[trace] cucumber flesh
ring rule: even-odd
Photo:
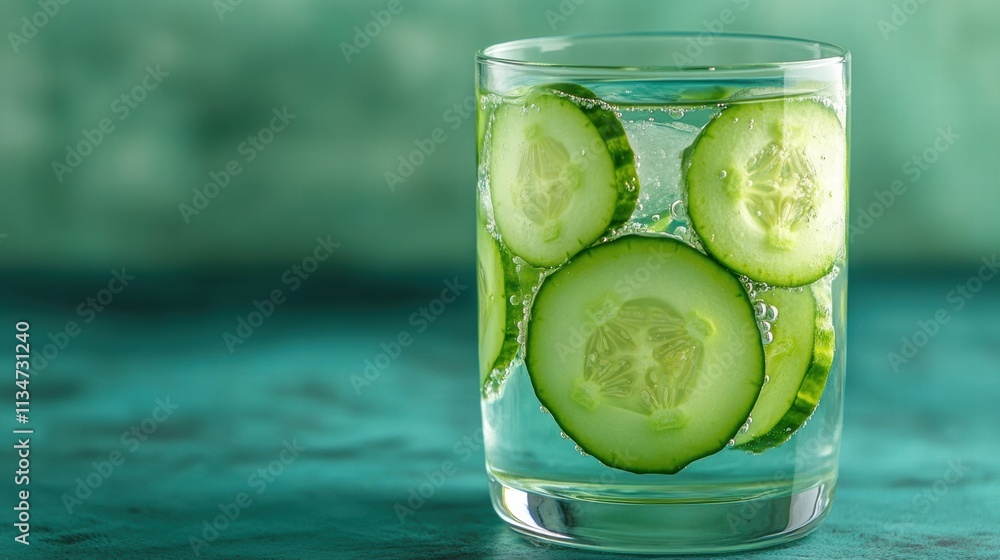
[[[694,460],[721,451],[745,424],[764,381],[764,352],[752,307],[742,284],[728,271],[698,251],[665,235],[628,235],[581,252],[542,283],[532,307],[532,320],[527,333],[526,365],[536,395],[562,429],[583,450],[608,466],[636,473],[676,473]]]
[[[534,88],[521,103],[504,105],[496,110],[487,140],[490,144],[488,165],[492,203],[497,228],[506,247],[530,264],[541,267],[556,267],[596,241],[608,230],[625,222],[631,215],[637,199],[639,184],[635,167],[635,159],[622,126],[614,113],[602,107],[589,90],[573,83]]]
[[[812,283],[830,272],[843,251],[845,241],[847,173],[846,136],[844,128],[835,112],[821,103],[810,100],[776,100],[732,105],[706,126],[688,153],[685,177],[688,201],[688,215],[706,250],[725,266],[754,280],[778,286],[799,286]]]
[[[771,323],[772,340],[765,348],[765,370],[768,378],[753,409],[748,431],[734,438],[737,448],[758,453],[785,443],[808,419],[816,408],[825,386],[833,361],[835,342],[831,310],[830,286],[823,281],[810,287],[798,289],[773,289],[758,295],[765,305],[777,310],[776,320]]]
[[[487,231],[480,225],[477,234],[477,278],[479,318],[480,386],[484,386],[491,372],[496,369],[506,369],[516,354],[519,346],[517,339],[520,306],[511,305],[508,299],[517,289],[517,280],[511,273],[512,264],[504,263],[510,259]]]

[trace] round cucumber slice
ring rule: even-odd
[[[799,286],[814,282],[829,272],[842,252],[845,240],[847,173],[846,138],[844,128],[833,110],[814,100],[777,100],[732,105],[706,126],[690,150],[685,178],[688,198],[688,214],[705,248],[724,265],[755,280],[778,286]]]
[[[735,441],[737,448],[758,453],[785,443],[811,416],[818,404],[833,362],[835,342],[831,308],[830,286],[825,283],[817,283],[810,287],[798,289],[773,289],[758,296],[768,308],[773,307],[777,312],[770,331],[773,336],[772,342],[765,346],[765,370],[768,378],[751,413],[752,421],[747,432],[736,436]]]
[[[744,288],[730,272],[693,248],[666,236],[630,235],[585,250],[544,281],[534,301],[527,337],[526,362],[534,392],[564,432],[586,452],[608,466],[636,473],[676,473],[693,461],[722,450],[745,423],[764,382],[764,354],[753,310]]]
[[[480,226],[477,232],[477,276],[479,317],[480,385],[484,386],[489,375],[495,369],[506,369],[516,354],[519,346],[517,339],[518,331],[517,323],[520,319],[517,312],[522,308],[509,305],[508,297],[517,291],[517,278],[511,272],[512,265],[504,265],[511,258],[504,253],[495,240]]]
[[[607,230],[625,222],[631,215],[637,199],[639,185],[634,157],[623,128],[614,113],[600,106],[592,93],[584,87],[570,84],[534,88],[521,104],[508,104],[499,108],[494,115],[489,136],[490,148],[489,164],[490,188],[495,219],[502,240],[511,251],[531,264],[542,267],[557,266],[601,237]]]

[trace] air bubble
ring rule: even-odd
[[[762,333],[762,343],[765,345],[770,344],[773,340],[773,335],[774,334],[769,331]]]
[[[549,414],[549,410],[544,406],[540,406],[540,412],[544,413],[545,414]]]
[[[762,322],[761,323],[761,332],[766,333],[770,334],[771,329],[771,325],[768,321],[764,321]]]
[[[730,439],[727,444],[727,447],[731,447],[735,446],[735,441],[734,439]]]
[[[755,317],[759,320],[764,318],[767,310],[765,302],[760,301],[754,302],[754,309]]]
[[[568,435],[564,432],[560,431],[560,437],[564,439],[570,439]]]
[[[651,220],[655,222],[660,220],[661,218],[660,214],[654,214],[653,216],[652,214]]]
[[[512,305],[518,305],[522,302],[519,296],[515,294],[516,295],[511,295],[509,299],[509,303]]]
[[[575,448],[578,453],[582,456],[587,457],[591,456],[586,452],[578,445],[576,445]]]
[[[670,214],[672,219],[679,221],[683,221],[686,217],[686,209],[682,200],[677,200],[671,204],[670,209]]]
[[[769,375],[765,374],[763,384],[766,385],[769,381]]]
[[[723,179],[727,178],[727,174],[728,175],[726,170],[722,170],[720,174],[720,178]]]
[[[778,316],[778,310],[774,305],[769,305],[765,317],[766,320],[772,322],[776,321]]]
[[[668,114],[675,119],[680,119],[684,117],[685,113],[683,109],[672,107],[667,109]]]

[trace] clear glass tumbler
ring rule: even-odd
[[[478,135],[477,228],[481,399],[491,496],[496,511],[514,529],[536,539],[585,548],[638,552],[717,552],[760,548],[796,539],[816,529],[829,512],[837,478],[845,365],[850,58],[846,49],[814,41],[750,35],[634,34],[549,37],[490,46],[477,55]]]

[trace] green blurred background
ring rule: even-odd
[[[996,135],[1000,128],[999,3],[983,0],[960,2],[745,0],[681,2],[570,0],[479,2],[403,0],[386,25],[377,24],[371,10],[384,10],[389,2],[297,0],[237,4],[204,0],[137,2],[68,2],[29,39],[16,42],[8,33],[28,37],[22,18],[41,10],[36,2],[4,2],[0,7],[0,28],[8,37],[0,51],[0,229],[0,268],[9,272],[102,273],[127,264],[131,271],[232,270],[234,266],[286,266],[308,255],[320,234],[341,243],[330,268],[350,277],[431,278],[470,266],[473,258],[474,121],[451,109],[472,94],[475,50],[495,42],[543,34],[627,30],[703,30],[728,7],[736,17],[724,30],[802,36],[844,45],[853,52],[852,222],[866,224],[862,214],[897,179],[908,189],[852,241],[853,265],[975,261],[995,251],[1000,235],[1000,192],[995,181]],[[447,140],[406,180],[391,190],[384,175],[437,127],[445,128]],[[180,209],[234,158],[243,169],[201,212],[185,217]],[[273,109],[286,107],[296,118],[247,164],[240,144],[269,124]],[[71,172],[52,169],[106,117],[115,127]],[[940,129],[950,129],[958,139],[918,176],[906,163],[933,146]],[[149,65],[167,75],[126,113],[119,98],[141,84]],[[355,35],[367,25],[378,34],[367,43]]]

